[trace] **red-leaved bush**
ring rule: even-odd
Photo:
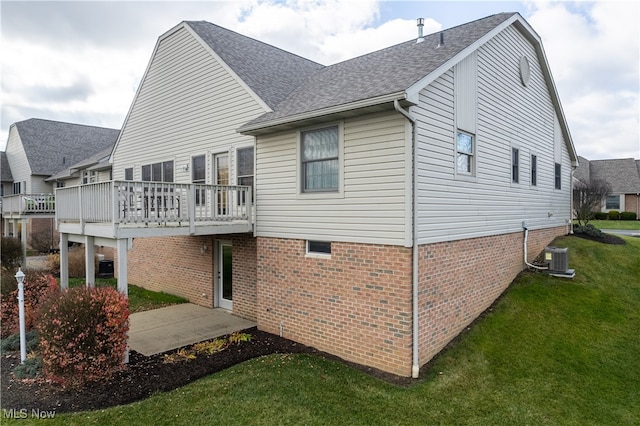
[[[43,374],[48,378],[65,386],[80,387],[90,382],[108,378],[114,373],[124,367],[124,356],[127,345],[127,334],[129,326],[128,298],[111,287],[93,288],[79,287],[61,292],[47,301],[42,307],[38,323],[43,361]]]
[[[27,271],[23,286],[24,290],[25,326],[27,332],[31,330],[35,325],[38,311],[43,302],[57,292],[58,288],[57,282],[52,275]],[[2,296],[0,303],[0,337],[4,338],[8,336],[19,332],[19,317],[18,294],[18,288]]]

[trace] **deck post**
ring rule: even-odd
[[[21,227],[21,232],[22,252],[22,267],[26,268],[27,258],[27,219],[23,218],[21,221],[22,226]]]
[[[60,282],[61,290],[66,290],[69,286],[68,258],[68,233],[60,233]]]
[[[93,236],[85,236],[85,271],[86,287],[95,287],[95,245]]]
[[[128,267],[127,263],[128,241],[127,239],[117,239],[116,243],[117,253],[117,285],[118,291],[128,297]],[[124,362],[129,363],[129,348],[127,344],[124,356]]]
[[[4,237],[8,237],[10,233],[10,224],[8,219],[3,219],[3,227],[4,231],[3,235]]]

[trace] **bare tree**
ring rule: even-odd
[[[595,209],[600,206],[603,200],[612,191],[609,183],[603,180],[593,179],[588,182],[579,179],[574,183],[573,196],[573,207],[578,223],[582,226],[587,224],[592,217]]]

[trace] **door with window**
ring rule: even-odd
[[[217,277],[216,288],[217,306],[225,309],[232,310],[233,306],[232,300],[233,298],[233,279],[232,256],[232,244],[228,241],[217,241]]]
[[[218,154],[214,155],[214,185],[229,185],[229,157],[227,152],[223,154]],[[227,210],[228,197],[226,188],[223,190],[217,190],[215,198],[216,205],[215,210],[218,214],[226,214]]]

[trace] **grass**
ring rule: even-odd
[[[635,230],[640,231],[640,221],[605,220],[592,220],[588,222],[599,229],[605,229],[628,230]]]
[[[457,343],[438,358],[424,378],[407,388],[393,386],[336,362],[306,355],[274,355],[249,361],[171,392],[156,395],[144,401],[100,411],[58,415],[46,423],[65,425],[105,424],[121,425],[138,424],[225,424],[281,424],[418,425],[431,424],[628,425],[640,423],[640,249],[640,238],[626,238],[627,245],[605,245],[582,239],[563,237],[553,245],[570,248],[570,267],[576,269],[576,279],[569,280],[530,273],[522,274],[488,315],[480,321]]]
[[[155,292],[129,284],[128,288],[129,308],[131,313],[146,311],[176,304],[185,303],[188,301],[181,297],[162,292]],[[96,278],[96,286],[111,286],[117,289],[117,278],[111,278],[107,279],[103,278]],[[75,287],[85,285],[85,278],[69,278],[69,287]]]

